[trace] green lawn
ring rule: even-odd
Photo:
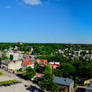
[[[0,76],[4,75],[2,74],[4,73],[0,72]]]
[[[11,80],[7,81],[4,81],[0,82],[0,85],[9,84],[13,82],[19,82],[16,80]]]

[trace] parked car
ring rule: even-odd
[[[34,86],[30,86],[30,87],[26,89],[29,90],[33,92],[44,92],[44,91]]]

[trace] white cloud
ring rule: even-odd
[[[39,0],[24,0],[24,3],[28,5],[40,5],[41,3],[41,1]]]

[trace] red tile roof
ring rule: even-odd
[[[36,77],[40,77],[41,75],[42,74],[36,73]]]
[[[48,63],[47,62],[49,61],[45,60],[40,60],[40,62]]]
[[[21,63],[24,65],[31,65],[35,63],[31,61],[30,61],[25,61]]]
[[[26,59],[30,59],[29,55],[27,58],[26,56]]]

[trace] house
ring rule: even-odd
[[[1,63],[0,67],[3,69],[8,70],[8,65],[10,62],[10,60],[2,60]]]
[[[16,72],[16,70],[20,70],[18,69],[22,68],[22,64],[21,66],[22,62],[23,61],[15,61],[17,62],[13,61],[9,63],[8,66],[8,71],[12,72]]]
[[[35,76],[30,80],[33,80],[33,82],[39,84],[42,80],[43,74],[39,73],[36,72]]]
[[[86,86],[80,86],[77,88],[76,92],[92,92],[92,81],[91,81],[92,79],[91,80],[88,80],[85,83],[90,84],[87,87]],[[90,82],[91,81],[91,82]]]
[[[73,92],[74,81],[73,80],[68,78],[58,77],[55,76],[54,78],[54,82],[58,84],[60,86],[60,90],[63,92]]]
[[[60,62],[49,62],[49,65],[54,68],[56,68],[60,66]]]
[[[41,65],[43,65],[41,66],[47,65],[48,61],[46,60],[39,60],[38,58],[37,63]]]
[[[34,78],[42,78],[43,74],[39,73],[36,72],[36,76],[35,74]]]
[[[24,61],[23,63],[22,61],[22,65],[24,69],[24,70],[28,67],[34,68],[34,64],[35,66],[34,62],[30,61]]]
[[[37,61],[35,59],[35,55],[30,55],[32,61]]]
[[[92,81],[85,90],[85,92],[92,92]]]
[[[12,56],[13,54],[13,59],[14,61],[21,60],[23,57],[23,55],[20,51],[14,50],[15,51],[11,50],[7,52],[6,51],[6,55],[9,59],[11,54]]]
[[[30,57],[28,56],[26,56],[26,60],[30,60]]]
[[[75,92],[86,92],[86,86],[77,86],[77,89],[76,87]]]
[[[23,42],[18,42],[19,45],[23,45]]]

